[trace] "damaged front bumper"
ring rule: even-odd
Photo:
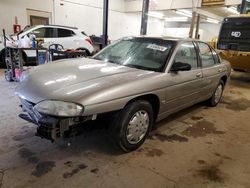
[[[38,126],[36,135],[42,138],[44,138],[52,141],[52,142],[59,138],[63,138],[70,137],[74,131],[77,126],[86,121],[91,119],[91,117],[87,116],[74,117],[72,118],[59,117],[41,114],[34,109],[35,104],[28,101],[24,99],[20,99],[21,101],[21,105],[20,105],[24,113],[20,114],[19,117],[25,120],[35,124]]]

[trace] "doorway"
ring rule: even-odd
[[[31,26],[38,25],[48,25],[49,23],[49,18],[47,17],[43,17],[30,15],[30,24]]]
[[[52,13],[50,12],[43,11],[30,9],[27,9],[27,16],[28,20],[27,20],[28,25],[32,25],[30,26],[37,25],[46,25],[51,24],[52,17]]]

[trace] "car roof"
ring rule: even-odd
[[[147,38],[158,39],[169,40],[178,42],[181,41],[199,41],[201,40],[190,38],[183,38],[167,36],[147,36],[143,35],[141,36],[134,36],[132,37],[139,38]]]
[[[43,26],[48,27],[54,27],[61,28],[72,29],[76,30],[79,28],[75,27],[60,25],[56,25],[48,24],[46,25],[36,25],[36,27],[45,27]]]

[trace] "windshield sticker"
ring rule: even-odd
[[[160,51],[164,52],[165,51],[169,48],[162,46],[154,44],[150,44],[145,48],[147,48]]]

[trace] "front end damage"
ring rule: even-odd
[[[20,105],[24,113],[20,114],[19,117],[25,120],[33,123],[37,125],[37,131],[36,136],[50,140],[53,142],[58,139],[61,138],[66,138],[70,137],[75,134],[75,131],[79,125],[89,120],[91,120],[92,116],[88,116],[72,117],[73,118],[65,117],[59,117],[42,114],[38,112],[34,109],[35,104],[28,101],[24,99],[20,99],[21,101],[21,105]]]

